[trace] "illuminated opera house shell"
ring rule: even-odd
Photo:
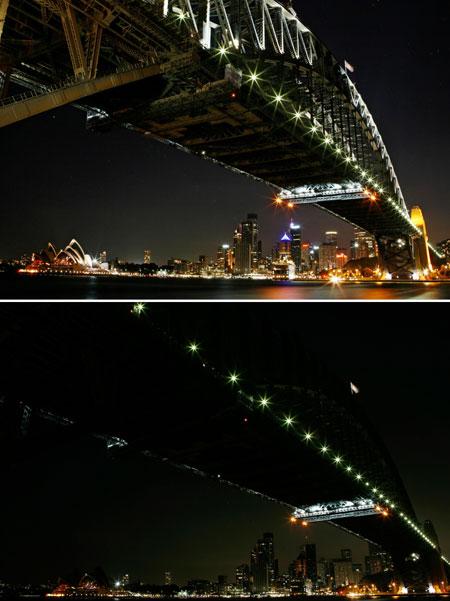
[[[27,268],[28,271],[35,270],[42,271],[53,270],[58,271],[87,272],[95,270],[108,270],[108,264],[100,264],[97,260],[92,258],[89,254],[85,254],[80,244],[73,238],[64,249],[57,251],[53,245],[49,242],[46,249],[42,249],[39,254],[34,254],[32,262]]]

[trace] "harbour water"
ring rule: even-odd
[[[345,300],[358,301],[364,300],[373,301],[387,300],[392,301],[431,301],[450,299],[450,282],[377,282],[369,281],[334,284],[327,282],[276,282],[268,280],[256,281],[247,280],[160,278],[91,276],[80,277],[72,276],[44,276],[16,275],[18,276],[0,276],[0,299],[5,300],[172,300],[194,300],[241,301],[245,300],[284,301],[324,301],[328,300],[341,301]]]

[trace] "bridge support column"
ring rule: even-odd
[[[409,236],[404,234],[388,235],[377,236],[377,242],[382,263],[385,271],[389,279],[413,279],[416,268],[413,252],[412,242]]]

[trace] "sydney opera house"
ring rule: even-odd
[[[30,264],[22,271],[29,273],[41,273],[45,272],[56,273],[68,273],[83,274],[100,273],[108,271],[108,263],[101,263],[84,252],[80,244],[73,238],[68,245],[63,249],[57,251],[53,245],[49,242],[46,249],[42,249],[39,253],[33,253],[32,260]]]

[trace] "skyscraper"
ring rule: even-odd
[[[235,568],[237,569],[235,570],[236,578],[236,586],[237,590],[241,593],[245,593],[249,592],[250,588],[250,569],[248,564],[243,564]]]
[[[258,221],[257,214],[248,214],[246,219],[241,224],[242,243],[250,245],[251,259],[251,265],[253,271],[257,269],[258,259]]]
[[[273,533],[264,533],[263,538],[258,540],[251,554],[251,574],[253,582],[253,592],[268,592],[275,589],[276,580],[278,576],[277,563],[274,557],[274,548]]]
[[[150,264],[151,262],[151,250],[147,249],[144,252],[144,264]]]
[[[295,225],[292,219],[290,226],[291,250],[291,258],[295,265],[296,271],[297,273],[301,272],[302,268],[302,255],[301,234],[301,230],[300,225]]]

